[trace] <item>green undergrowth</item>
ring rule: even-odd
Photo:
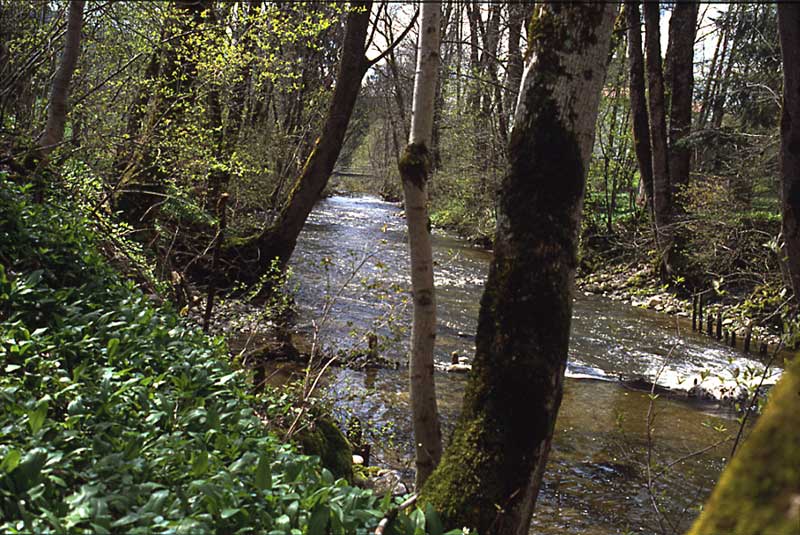
[[[181,533],[354,534],[371,532],[393,502],[337,479],[313,457],[303,455],[268,432],[262,420],[270,418],[269,403],[248,393],[246,374],[231,367],[223,339],[209,338],[167,306],[160,307],[108,266],[98,249],[91,223],[71,202],[59,201],[58,206],[34,204],[24,190],[0,178],[0,482],[0,533]],[[426,533],[424,520],[398,533]]]

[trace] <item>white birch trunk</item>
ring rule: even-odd
[[[433,355],[436,332],[436,307],[429,217],[427,203],[427,183],[430,166],[430,144],[432,133],[436,84],[439,64],[440,22],[441,4],[432,2],[421,4],[421,17],[409,144],[400,162],[400,171],[403,184],[408,232],[413,300],[413,319],[410,367],[410,392],[416,461],[416,485],[419,489],[441,459],[441,434],[435,394]]]

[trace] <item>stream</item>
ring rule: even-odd
[[[596,296],[579,295],[575,298],[567,378],[552,451],[530,533],[606,535],[624,533],[682,533],[690,524],[723,468],[737,429],[736,415],[715,403],[661,398],[651,401],[647,393],[628,389],[618,378],[644,377],[670,387],[711,379],[727,384],[735,374],[760,373],[761,366],[736,352],[694,332],[673,318]],[[367,331],[379,334],[381,356],[400,361],[406,358],[410,325],[409,282],[404,218],[398,205],[367,196],[355,197],[334,196],[319,202],[305,226],[291,265],[296,282],[301,331],[314,334],[323,347],[366,347]],[[466,375],[443,371],[456,351],[467,363],[472,356],[479,304],[491,253],[434,230],[434,252],[439,324],[437,338],[437,393],[445,437],[449,436],[459,411]],[[345,421],[356,414],[373,442],[373,463],[397,469],[411,480],[412,456],[406,370],[381,368],[364,371],[332,369],[325,388],[336,415]],[[654,415],[652,440],[646,435],[648,409]]]

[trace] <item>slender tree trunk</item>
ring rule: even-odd
[[[524,17],[525,5],[523,4],[510,2],[508,6],[508,56],[505,100],[507,104],[507,109],[511,115],[515,108],[523,71],[523,59],[520,45],[521,39],[521,34]]]
[[[421,488],[440,460],[442,451],[440,427],[435,394],[433,354],[436,334],[436,310],[430,225],[427,203],[427,183],[432,162],[429,146],[431,141],[436,88],[440,59],[440,26],[441,6],[437,3],[424,3],[421,7],[421,18],[409,143],[398,165],[403,185],[408,233],[413,301],[414,308],[410,366],[410,393],[416,462],[416,487]]]
[[[668,280],[671,275],[670,254],[672,247],[672,190],[669,179],[665,96],[661,50],[659,20],[660,22],[659,1],[644,3],[646,57],[648,77],[650,132],[653,168],[653,208],[656,239],[660,260],[661,279]]]
[[[669,165],[670,181],[674,195],[687,186],[689,181],[691,151],[684,143],[690,133],[691,127],[694,79],[693,67],[695,31],[699,5],[695,2],[679,2],[675,5],[669,27],[669,44],[667,58],[669,77],[667,81],[671,97],[669,131]],[[680,196],[674,197],[676,207],[680,206]]]
[[[781,123],[781,149],[782,205],[782,228],[787,254],[787,260],[796,302],[800,302],[800,245],[800,65],[796,62],[800,54],[800,4],[787,4],[778,4],[778,18],[783,66],[783,105]]]
[[[738,42],[742,32],[740,31],[741,17],[738,22],[734,14],[741,16],[744,12],[745,4],[737,5],[731,4],[728,9],[731,14],[730,18],[726,17],[726,22],[729,24],[735,23],[737,27],[728,29],[730,37],[729,41],[724,44],[729,46],[723,47],[723,52],[719,67],[719,74],[715,89],[713,101],[711,120],[712,126],[716,129],[721,129],[724,113],[724,107],[727,99],[728,83],[730,79],[738,48]],[[725,54],[725,47],[729,50],[727,57]]]
[[[712,89],[716,73],[718,61],[720,61],[720,52],[723,42],[727,43],[728,35],[726,27],[723,27],[722,34],[717,40],[700,102],[701,106],[698,116],[697,129],[701,130],[705,128],[708,116],[708,112],[711,107],[711,103]],[[730,16],[730,9],[726,16]]]
[[[68,23],[65,37],[65,41],[60,64],[55,74],[51,88],[46,127],[39,141],[40,154],[45,158],[63,139],[66,121],[70,82],[75,70],[80,52],[81,34],[83,23],[84,0],[70,0],[68,15]]]
[[[509,162],[501,190],[494,256],[482,301],[476,343],[477,348],[460,418],[451,443],[437,469],[422,490],[421,499],[442,512],[448,526],[469,527],[484,535],[527,534],[547,459],[561,397],[568,347],[581,206],[616,7],[609,3],[552,3],[542,5],[532,23],[532,49],[537,52],[528,57],[509,147]]]
[[[638,1],[627,0],[625,5],[628,27],[628,31],[630,78],[630,103],[633,119],[633,127],[634,149],[636,153],[642,187],[647,205],[652,213],[653,203],[653,164],[650,140],[649,123],[645,89],[644,63],[641,34],[641,18]]]
[[[292,188],[288,199],[274,223],[255,238],[243,244],[228,247],[228,252],[239,256],[237,271],[232,277],[243,282],[255,282],[276,258],[280,267],[285,267],[294,250],[298,237],[307,218],[326,185],[341,150],[347,129],[361,85],[361,81],[369,65],[366,55],[366,40],[372,0],[352,2],[353,9],[348,13],[342,52],[335,85],[322,131]]]

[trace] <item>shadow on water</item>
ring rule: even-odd
[[[662,531],[653,503],[664,513],[663,530],[683,532],[717,479],[731,445],[729,441],[715,448],[708,447],[736,433],[736,422],[728,410],[711,405],[664,399],[651,400],[647,393],[628,390],[616,378],[641,375],[652,379],[663,365],[673,383],[704,369],[717,374],[753,364],[728,348],[677,328],[674,319],[598,297],[580,296],[575,300],[568,375],[552,453],[532,528],[537,533],[613,534],[626,532],[653,533]],[[367,330],[390,339],[382,353],[397,359],[405,359],[410,314],[403,304],[409,286],[403,217],[399,206],[370,197],[332,197],[319,203],[302,234],[292,267],[300,286],[297,300],[308,331],[313,317],[318,325],[325,300],[338,293],[319,336],[330,348],[359,344]],[[365,372],[334,369],[325,389],[336,411],[356,415],[371,432],[379,462],[411,475],[410,420],[408,410],[407,378],[404,371],[382,369]],[[456,239],[435,233],[434,238],[439,325],[436,359],[448,363],[452,352],[467,357],[472,356],[479,303],[490,254]],[[452,429],[461,403],[466,376],[437,372],[437,393],[446,437]],[[647,442],[647,414],[650,407],[654,416],[652,441]],[[651,457],[649,479],[647,467],[648,451]]]

